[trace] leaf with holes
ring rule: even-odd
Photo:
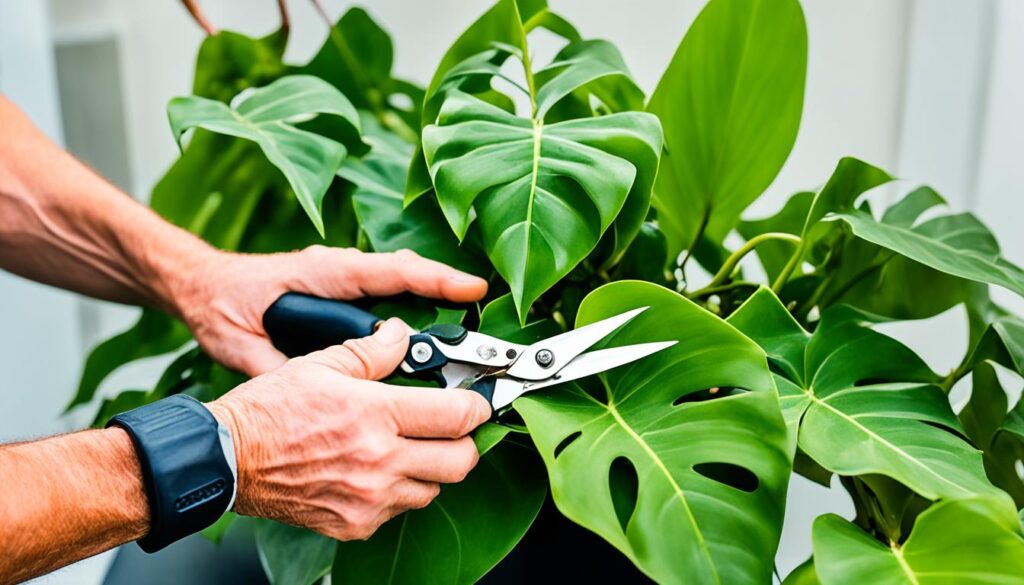
[[[654,202],[662,228],[669,238],[671,256],[694,244],[702,231],[713,244],[721,243],[745,208],[767,188],[782,167],[796,139],[802,111],[807,59],[807,34],[803,13],[798,0],[710,0],[684,37],[649,102],[647,110],[658,115],[665,127],[667,153],[655,190]]]
[[[332,139],[295,127],[296,120],[322,114],[338,116],[358,131],[359,127],[358,114],[348,99],[329,83],[312,76],[295,75],[283,78],[256,90],[242,100],[234,109],[218,101],[195,96],[174,98],[168,105],[168,118],[175,138],[180,144],[185,131],[196,127],[253,141],[258,144],[266,156],[286,177],[302,206],[322,236],[324,231],[321,207],[323,197],[347,152],[346,147]]]
[[[548,469],[554,501],[564,515],[604,537],[656,581],[667,583],[740,583],[769,581],[781,526],[783,505],[791,463],[791,449],[764,353],[732,327],[672,291],[649,283],[631,281],[608,284],[591,293],[580,306],[576,325],[581,326],[643,305],[650,308],[606,340],[608,346],[676,339],[676,345],[634,363],[590,379],[522,397],[513,404],[524,419]]]
[[[1000,498],[980,497],[940,502],[929,508],[917,518],[909,538],[902,544],[884,544],[842,518],[831,514],[815,520],[813,531],[814,568],[821,585],[844,585],[850,583],[870,583],[878,585],[921,585],[1018,583],[1024,573],[1024,537],[1014,508]]]
[[[980,454],[960,436],[963,431],[938,383],[938,378],[910,348],[865,326],[871,317],[848,307],[837,307],[825,313],[813,336],[804,331],[769,290],[762,288],[727,320],[761,346],[781,373],[775,377],[788,424],[798,428],[798,447],[827,470],[842,475],[881,474],[895,479],[928,499],[1000,493],[985,477]]]

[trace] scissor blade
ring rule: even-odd
[[[565,367],[595,344],[650,307],[641,307],[537,342],[527,347],[508,371],[509,376],[525,380],[539,381],[548,379],[555,373],[561,373],[561,369]],[[539,364],[537,360],[537,353],[545,350],[553,353],[553,362],[546,367]]]
[[[599,373],[633,362],[675,345],[678,341],[667,341],[638,344],[594,351],[585,353],[579,356],[564,368],[559,371],[557,375],[549,379],[536,382],[526,382],[523,386],[523,392],[530,391],[563,383]]]

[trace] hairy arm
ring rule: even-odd
[[[138,461],[128,434],[120,428],[89,431],[32,442],[0,447],[0,583],[18,582],[50,571],[144,536],[149,526],[149,512]]]
[[[111,301],[154,306],[174,312],[168,278],[174,269],[208,253],[210,247],[187,232],[164,221],[146,207],[134,201],[46,138],[14,105],[0,95],[0,126],[3,130],[0,151],[0,267],[31,279]]]

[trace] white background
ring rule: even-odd
[[[1015,0],[803,0],[811,43],[803,124],[793,153],[767,195],[747,213],[755,217],[777,210],[788,194],[822,184],[841,155],[854,155],[886,168],[907,181],[893,196],[925,181],[940,190],[955,208],[973,210],[994,229],[1009,260],[1024,264],[1024,234],[1018,224],[1022,216],[1024,111],[1024,2]],[[176,154],[163,110],[169,98],[189,92],[195,52],[203,35],[177,2],[117,0],[0,0],[0,90],[20,105],[55,140],[62,141],[62,105],[59,98],[53,47],[110,38],[117,42],[127,136],[132,194],[142,200]],[[85,351],[93,342],[132,321],[132,311],[103,306],[0,273],[0,440],[31,437],[66,430],[89,418],[89,412],[58,418],[74,389]],[[640,84],[650,92],[703,2],[699,0],[550,0],[555,9],[567,15],[587,37],[606,38],[617,43]],[[377,0],[365,4],[396,40],[396,75],[425,84],[448,44],[489,5],[489,1],[439,0],[432,2]],[[844,496],[795,478],[778,562],[783,575],[808,556],[811,519],[824,511],[852,512]],[[925,323],[900,324],[889,331],[907,341],[941,372],[953,366],[965,349],[962,315],[956,310]],[[202,3],[214,24],[254,35],[269,33],[279,22],[273,0],[208,0]],[[321,43],[327,30],[307,1],[292,0],[293,33],[288,58],[304,62]],[[46,579],[50,582],[98,583],[105,565],[102,559]],[[119,374],[105,391],[148,382],[153,366]],[[340,15],[349,2],[325,2],[331,15]],[[95,148],[104,148],[104,136],[97,136]],[[1017,302],[999,293],[999,300]]]

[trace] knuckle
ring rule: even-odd
[[[416,501],[412,502],[412,509],[421,509],[427,507],[440,493],[440,485],[435,483],[431,483],[424,489],[423,493]]]
[[[348,361],[347,365],[349,374],[355,377],[364,378],[371,378],[380,373],[380,367],[376,358],[376,354],[373,339],[355,339],[346,341],[342,346]]]
[[[393,253],[393,258],[398,262],[408,262],[417,261],[423,258],[419,254],[412,250],[407,248],[398,250]]]

